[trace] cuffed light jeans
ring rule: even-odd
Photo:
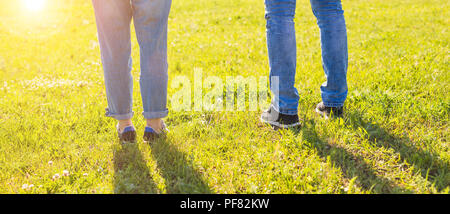
[[[265,0],[266,9],[267,33],[267,40],[269,57],[270,73],[270,77],[279,77],[279,86],[271,88],[273,96],[272,104],[275,109],[283,114],[293,115],[298,113],[298,107],[299,95],[297,90],[294,86],[295,82],[296,64],[296,40],[294,19],[296,6],[296,0]],[[313,13],[316,17],[320,31],[322,55],[322,64],[327,80],[321,87],[321,93],[324,104],[329,107],[342,107],[347,97],[348,90],[347,85],[347,76],[348,58],[346,25],[340,0],[310,0]]]
[[[167,101],[168,65],[167,60],[167,39],[168,17],[171,5],[171,0],[92,0],[94,8],[97,25],[105,82],[108,105],[106,109],[106,116],[120,120],[131,119],[134,113],[132,109],[133,81],[131,73],[132,66],[131,51],[130,28],[131,21],[133,18],[140,50],[140,87],[143,106],[143,115],[146,119],[161,118],[168,116]]]

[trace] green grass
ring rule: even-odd
[[[24,26],[12,20],[6,8],[0,9],[0,193],[450,193],[450,154],[449,117],[450,105],[449,38],[450,15],[448,1],[440,0],[347,0],[343,2],[348,27],[349,45],[349,95],[346,104],[346,114],[342,119],[324,120],[315,114],[314,107],[320,100],[319,86],[325,79],[321,66],[319,32],[308,2],[298,2],[296,19],[298,48],[298,65],[296,85],[300,94],[299,114],[304,123],[301,129],[276,131],[259,123],[259,112],[171,112],[166,121],[171,133],[150,146],[143,143],[140,137],[136,146],[120,146],[116,138],[115,121],[104,116],[106,101],[93,11],[90,1],[73,0],[59,16],[66,15],[53,25],[42,22],[40,28],[32,21]],[[169,43],[170,81],[177,75],[185,75],[192,79],[194,68],[202,68],[205,76],[215,75],[223,78],[234,75],[253,76],[268,76],[268,69],[263,2],[258,0],[174,0],[170,18]],[[139,73],[138,45],[133,36],[134,78],[134,122],[138,129],[138,136],[142,135],[144,123],[138,83]],[[70,176],[62,176],[62,170],[69,170]],[[177,90],[169,87],[169,98]],[[32,188],[22,188],[24,184],[34,184]],[[62,178],[52,180],[57,172]]]

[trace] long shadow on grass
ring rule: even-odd
[[[141,153],[137,144],[126,144],[117,147],[114,151],[114,158],[113,156],[115,174],[114,175],[114,193],[119,194],[130,194],[153,193],[157,193],[159,192],[156,185],[153,180],[150,174],[150,169],[147,167],[146,162]]]
[[[371,121],[365,120],[362,113],[359,111],[351,111],[353,112],[348,112],[346,116],[351,126],[356,130],[360,127],[362,127],[367,131],[370,143],[379,147],[391,148],[400,154],[401,160],[415,166],[413,167],[419,170],[422,176],[430,182],[435,184],[436,189],[440,191],[450,186],[450,165],[441,159],[438,154],[420,149],[413,146],[415,143],[421,147],[424,142],[418,141],[414,143],[410,138],[402,136],[398,137],[390,133],[390,132]]]
[[[364,158],[353,154],[345,148],[340,147],[334,144],[327,143],[327,141],[321,138],[317,133],[314,120],[310,120],[308,121],[304,121],[301,129],[293,130],[297,133],[301,132],[303,139],[310,143],[314,146],[321,157],[325,159],[330,158],[331,162],[342,170],[343,174],[347,179],[351,179],[357,177],[356,181],[362,189],[366,191],[370,190],[374,193],[412,193],[412,192],[396,185],[395,183],[385,178],[378,176],[375,172],[363,159]]]
[[[212,192],[207,183],[203,179],[199,171],[195,169],[192,162],[188,160],[185,154],[176,147],[168,136],[164,136],[150,143],[152,154],[157,163],[157,165],[160,170],[162,176],[165,180],[167,194],[207,194]]]

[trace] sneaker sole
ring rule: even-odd
[[[121,145],[132,145],[136,144],[136,141],[121,141]]]
[[[278,122],[273,122],[267,121],[261,118],[260,117],[260,121],[263,123],[269,124],[275,127],[280,128],[291,128],[301,126],[301,122],[299,122],[292,124],[284,125],[286,124],[281,124]]]

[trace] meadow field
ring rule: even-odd
[[[344,118],[324,120],[314,112],[315,105],[321,101],[319,87],[325,79],[321,63],[319,31],[308,1],[297,1],[296,22],[298,57],[296,84],[300,94],[299,115],[303,123],[300,129],[275,130],[259,122],[260,111],[171,111],[166,120],[170,133],[149,145],[142,142],[144,123],[139,87],[139,48],[133,33],[134,123],[138,131],[137,145],[120,146],[117,138],[114,120],[104,116],[107,104],[93,9],[90,0],[65,0],[63,4],[47,4],[41,8],[27,8],[23,1],[0,1],[0,193],[339,193],[450,193],[450,140],[449,123],[450,101],[450,46],[450,3],[445,0],[343,0],[348,32],[349,54],[349,92]],[[193,79],[194,68],[202,69],[204,76],[213,75],[224,79],[228,76],[268,76],[268,65],[265,30],[264,5],[263,0],[174,0],[169,21],[169,98],[179,89],[171,87],[172,78],[183,75]]]

